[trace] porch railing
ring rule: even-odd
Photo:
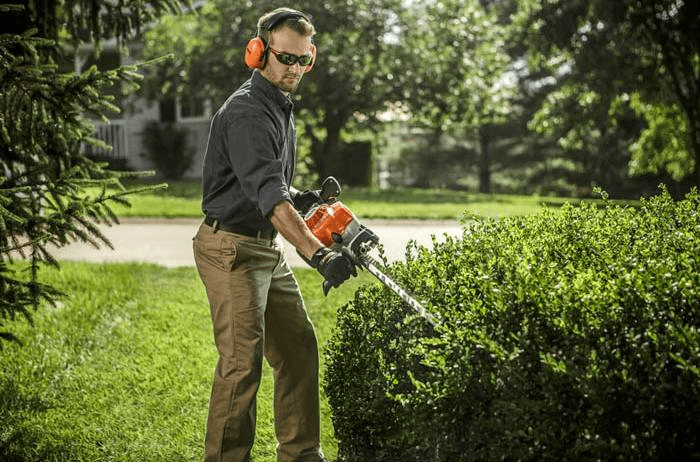
[[[95,122],[96,132],[95,137],[100,140],[111,146],[112,150],[100,149],[94,146],[89,147],[92,154],[102,157],[113,159],[126,159],[128,151],[126,132],[125,125],[123,120],[114,120],[107,123],[99,122]]]

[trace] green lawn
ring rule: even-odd
[[[399,188],[390,190],[374,191],[364,188],[346,188],[339,198],[349,206],[358,217],[369,219],[461,219],[466,215],[484,217],[496,217],[537,213],[543,206],[558,207],[568,201],[576,204],[581,200],[551,197],[483,194],[461,191]],[[199,182],[182,181],[169,183],[168,188],[160,191],[130,195],[131,207],[115,206],[114,209],[119,217],[201,217]]]
[[[64,262],[61,271],[43,269],[43,280],[60,288],[67,294],[58,307],[40,307],[34,317],[34,326],[22,321],[10,322],[9,327],[24,343],[24,347],[4,342],[0,364],[0,454],[12,461],[193,461],[203,459],[203,437],[211,381],[216,359],[208,308],[203,287],[193,267],[171,269],[150,264],[96,264]],[[314,270],[297,269],[297,275],[321,344],[325,344],[335,324],[335,310],[351,297],[358,285],[371,282],[371,276],[364,272],[324,298],[320,288],[321,278]],[[272,411],[272,382],[270,369],[266,366],[258,402],[258,430],[254,453],[256,462],[276,461]],[[328,406],[323,398],[323,447],[332,460],[337,453]]]

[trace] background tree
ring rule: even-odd
[[[494,168],[493,149],[495,125],[503,123],[511,113],[515,81],[508,78],[508,69],[511,59],[506,50],[506,28],[498,21],[497,10],[476,0],[446,0],[439,2],[427,2],[409,10],[411,26],[406,28],[402,43],[405,80],[413,82],[404,86],[402,97],[408,104],[417,122],[440,132],[455,133],[472,140],[476,150],[480,192],[491,192],[491,174]]]
[[[471,87],[459,90],[459,84],[469,78],[458,55],[494,56],[496,52],[507,65],[506,77],[517,77],[517,89],[505,106],[507,123],[479,124],[481,133],[471,139],[490,141],[466,150],[464,162],[479,165],[481,190],[488,191],[488,172],[498,172],[497,187],[500,191],[553,193],[565,195],[590,195],[594,185],[601,186],[616,197],[633,197],[654,191],[661,181],[679,192],[686,188],[678,180],[693,170],[688,120],[673,101],[684,100],[691,113],[699,106],[693,102],[698,59],[691,25],[697,22],[697,8],[681,2],[667,14],[663,12],[663,2],[645,2],[645,8],[637,9],[633,1],[621,6],[593,0],[566,2],[535,2],[528,0],[483,0],[472,4],[430,3],[423,6],[415,21],[428,30],[417,34],[417,44],[405,48],[422,56],[410,67],[420,69],[428,79],[408,88],[414,90],[412,112],[427,110],[426,122],[434,121],[437,128],[445,125],[443,120],[467,120],[468,94],[493,94],[493,88],[482,91],[470,79]],[[478,31],[486,46],[464,40],[471,30]],[[481,81],[487,83],[499,72],[479,62],[486,71]],[[681,75],[680,96],[674,97],[672,74]],[[458,96],[457,104],[451,107],[447,102],[454,91]],[[611,24],[607,33],[600,23],[593,29],[589,26],[597,21]],[[463,24],[450,33],[450,23],[459,23],[461,17]],[[470,14],[470,9],[486,11],[488,15]],[[653,38],[666,45],[649,46]],[[489,27],[487,23],[495,21],[498,28]],[[651,26],[652,18],[663,19]],[[662,56],[672,56],[663,64]],[[667,85],[658,83],[666,77]],[[486,20],[484,31],[479,24]],[[440,63],[450,63],[440,69]]]
[[[545,134],[555,134],[564,148],[585,151],[604,171],[610,158],[624,149],[631,158],[630,169],[633,174],[667,172],[678,180],[688,175],[696,185],[700,182],[700,54],[700,40],[697,33],[700,27],[700,3],[682,0],[623,0],[613,3],[602,0],[559,0],[544,2],[532,0],[520,0],[517,22],[523,27],[531,67],[548,71],[556,83],[533,120],[533,128]],[[636,129],[635,119],[641,120],[644,124]]]
[[[58,291],[39,282],[38,273],[42,263],[58,265],[46,246],[50,244],[61,246],[77,240],[89,242],[96,246],[109,243],[97,226],[98,222],[117,223],[117,218],[110,209],[110,202],[126,202],[120,174],[106,169],[105,165],[90,160],[84,153],[83,147],[87,142],[107,147],[93,138],[94,128],[88,117],[101,118],[106,110],[119,112],[108,97],[102,96],[109,87],[121,84],[133,90],[139,76],[132,67],[100,72],[94,67],[79,75],[61,70],[72,45],[88,40],[97,45],[105,38],[127,39],[163,11],[179,11],[178,1],[158,0],[145,5],[139,0],[116,3],[107,1],[36,2],[27,0],[15,4],[4,2],[0,9],[4,31],[0,36],[0,325],[19,316],[31,320],[29,308],[43,299],[54,301]],[[10,332],[2,331],[0,340],[16,339]],[[14,259],[26,259],[29,265],[11,265]],[[122,191],[108,193],[107,186],[117,186]]]

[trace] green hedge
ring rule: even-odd
[[[606,205],[564,206],[560,214],[545,210],[534,216],[474,222],[466,226],[463,238],[434,242],[432,248],[407,248],[407,260],[388,269],[394,278],[445,320],[435,331],[401,304],[399,298],[377,284],[362,289],[338,314],[338,325],[326,351],[327,369],[323,382],[333,411],[340,461],[614,461],[700,460],[700,197],[696,191],[676,202],[664,191],[635,208]]]

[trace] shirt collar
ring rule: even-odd
[[[261,90],[269,98],[283,108],[288,108],[294,105],[290,97],[268,81],[261,75],[257,69],[253,71],[252,81],[253,85]]]

